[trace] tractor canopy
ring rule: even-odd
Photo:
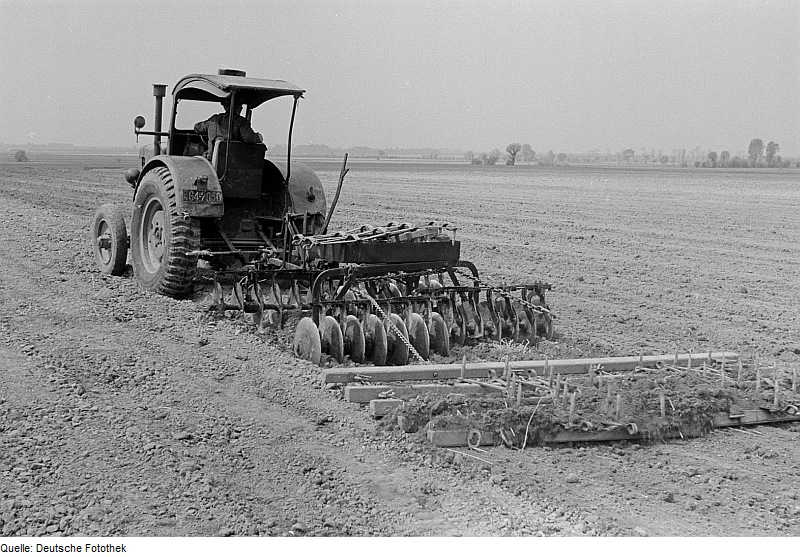
[[[229,97],[235,93],[236,101],[245,104],[252,109],[269,100],[283,96],[301,97],[305,91],[298,87],[286,81],[255,78],[234,75],[192,74],[181,79],[175,86],[173,90],[173,97],[177,102],[183,99],[215,102]]]

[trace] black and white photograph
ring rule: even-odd
[[[248,555],[291,552],[362,553],[549,551],[634,555],[655,551],[786,552],[800,532],[800,6],[798,0],[198,0],[0,0],[0,554]]]

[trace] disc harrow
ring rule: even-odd
[[[365,264],[349,263],[329,268],[271,269],[251,265],[235,271],[203,271],[212,284],[208,309],[212,311],[234,310],[243,313],[249,322],[262,329],[295,323],[293,350],[298,357],[321,365],[327,356],[336,364],[346,363],[402,366],[410,362],[425,363],[435,354],[448,358],[451,346],[473,344],[479,341],[509,339],[515,342],[535,343],[539,338],[552,339],[554,316],[545,303],[545,293],[552,286],[542,283],[492,286],[480,279],[476,267],[466,260]],[[345,243],[359,243],[349,234],[339,234],[336,238]],[[311,241],[304,244],[308,250],[320,245]],[[327,238],[327,245],[338,245]],[[307,264],[315,258],[305,258]]]

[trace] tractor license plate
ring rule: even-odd
[[[215,204],[222,203],[222,193],[218,191],[196,190],[183,190],[183,201],[190,203],[210,203]]]

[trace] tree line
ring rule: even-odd
[[[632,148],[624,149],[613,153],[608,150],[602,153],[598,150],[577,154],[555,153],[550,149],[546,154],[537,156],[530,144],[511,143],[506,148],[505,165],[513,165],[517,162],[533,163],[546,166],[566,163],[597,164],[612,163],[623,164],[668,165],[686,167],[690,166],[708,168],[786,168],[792,166],[800,167],[800,160],[780,156],[780,145],[772,140],[766,144],[759,138],[755,138],[750,142],[747,152],[742,151],[732,156],[729,150],[720,151],[706,150],[696,147],[692,150],[676,149],[669,153],[659,150],[643,148],[638,152]],[[497,148],[489,152],[476,153],[472,151],[465,152],[465,159],[474,165],[496,165],[504,154]]]

